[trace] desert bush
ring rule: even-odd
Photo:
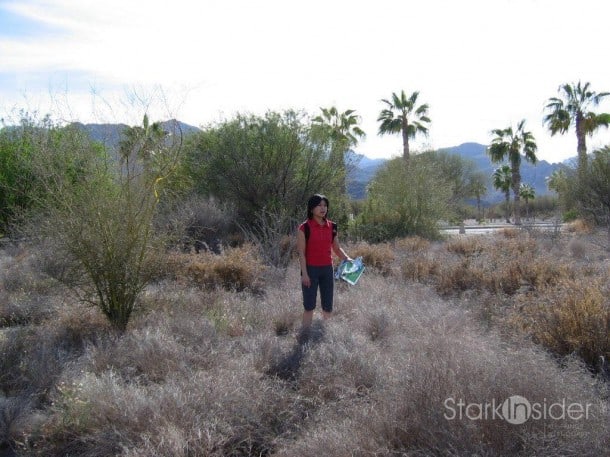
[[[577,259],[584,259],[586,256],[586,246],[584,242],[573,237],[569,242],[567,247],[572,256]]]
[[[499,230],[499,233],[505,238],[510,239],[519,237],[520,233],[519,229],[511,227],[512,228],[503,228]]]
[[[290,215],[290,211],[284,209],[275,211],[264,209],[257,211],[254,215],[254,219],[249,226],[245,225],[241,227],[247,241],[258,249],[259,258],[267,265],[273,267],[278,271],[285,271],[286,267],[293,259],[296,252],[296,236],[294,235],[297,225],[298,225],[294,217]]]
[[[535,300],[523,304],[520,312],[513,316],[513,320],[539,343],[561,358],[571,354],[577,354],[594,370],[601,368],[601,362],[610,358],[610,303],[607,298],[607,284],[590,279],[563,280],[549,288]]]
[[[61,307],[56,305],[55,317],[35,325],[12,327],[5,330],[0,341],[0,353],[4,354],[0,361],[0,390],[12,395],[26,394],[44,398],[63,369],[64,365],[82,355],[88,343],[109,330],[102,317],[97,311],[89,312],[81,308],[76,312],[57,312]]]
[[[240,357],[213,372],[196,371],[166,379],[162,384],[144,384],[124,379],[110,370],[96,375],[85,373],[69,382],[62,382],[54,393],[55,412],[46,425],[48,432],[46,439],[37,442],[38,455],[64,455],[68,453],[83,455],[121,455],[126,456],[169,455],[246,456],[271,454],[279,437],[293,436],[297,427],[311,408],[310,403],[295,395],[274,379],[253,375],[249,361]]]
[[[593,229],[592,223],[586,220],[581,218],[577,218],[566,223],[566,229],[569,233],[584,234],[590,234]]]
[[[449,240],[445,243],[445,249],[449,252],[457,254],[464,256],[470,256],[478,254],[484,250],[484,246],[483,241],[480,237],[461,237],[457,238],[453,238]]]
[[[397,250],[401,251],[405,251],[410,253],[421,252],[427,251],[430,247],[431,243],[430,241],[422,237],[418,236],[412,236],[410,237],[400,238],[394,241],[394,245]]]
[[[318,340],[306,347],[306,353],[301,364],[298,377],[298,389],[301,394],[316,401],[331,402],[353,398],[359,398],[375,386],[379,376],[374,360],[373,351],[361,340],[347,329],[333,326],[320,329],[321,334]]]
[[[229,245],[231,238],[239,231],[235,222],[235,209],[226,204],[222,204],[213,198],[208,198],[197,195],[192,195],[185,198],[170,201],[163,205],[159,213],[155,218],[155,223],[159,230],[168,232],[171,241],[178,245],[180,249],[186,252],[193,250],[197,253],[208,250],[219,254],[223,245]]]
[[[245,290],[258,291],[262,286],[266,268],[256,254],[256,250],[250,245],[245,245],[240,247],[227,249],[220,255],[209,253],[200,254],[192,259],[188,264],[184,273],[193,284],[203,288],[212,288],[219,287],[239,291]]]
[[[354,258],[362,256],[363,262],[367,268],[371,268],[384,275],[388,275],[392,272],[392,268],[395,256],[393,251],[388,243],[371,244],[360,242],[346,248],[346,249],[351,257]]]
[[[408,256],[403,259],[400,266],[402,277],[406,279],[425,283],[431,278],[440,276],[440,262],[436,259],[426,253],[418,253]]]
[[[41,150],[37,156],[34,168],[47,184],[46,192],[39,204],[46,209],[38,212],[31,220],[30,234],[43,241],[52,240],[56,257],[65,260],[65,268],[58,269],[62,274],[57,278],[72,288],[82,301],[96,305],[117,329],[125,330],[140,294],[144,287],[157,276],[157,260],[164,243],[155,233],[153,222],[163,185],[174,170],[180,148],[177,139],[164,132],[159,122],[149,124],[146,114],[142,125],[125,129],[119,146],[118,163],[111,161],[90,145],[73,145],[70,141],[57,150]],[[79,176],[54,173],[51,163],[72,159],[76,153],[74,147],[78,153]]]
[[[22,442],[24,438],[33,434],[43,421],[43,417],[41,413],[36,412],[34,406],[35,404],[29,396],[4,397],[0,394],[0,451],[6,447],[14,447],[14,444]]]

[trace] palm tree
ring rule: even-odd
[[[545,108],[548,112],[543,119],[553,136],[557,133],[564,134],[574,124],[577,140],[578,166],[579,172],[585,172],[587,165],[587,157],[586,136],[591,135],[600,127],[608,127],[610,123],[610,114],[606,113],[597,114],[589,109],[598,106],[601,101],[610,94],[606,92],[597,93],[591,90],[588,82],[583,84],[579,83],[561,85],[558,90],[560,97],[553,97],[549,99]]]
[[[554,170],[546,179],[547,189],[554,191],[558,194],[561,194],[564,190],[567,177],[564,169],[559,168]]]
[[[526,214],[526,218],[530,219],[529,218],[529,201],[535,199],[535,189],[529,184],[525,183],[521,183],[519,191],[520,197],[525,200]]]
[[[487,151],[492,161],[497,163],[508,159],[512,174],[511,181],[514,199],[514,206],[515,224],[520,226],[520,197],[519,192],[521,180],[520,169],[522,155],[528,162],[535,164],[537,161],[536,153],[537,147],[534,136],[531,132],[524,130],[525,120],[523,120],[518,123],[516,131],[511,127],[503,129],[496,129],[491,132],[495,135]]]
[[[504,164],[495,170],[492,175],[492,183],[494,188],[504,193],[505,197],[505,218],[507,223],[510,223],[510,194],[512,179],[512,173],[511,169],[509,165]]]
[[[428,125],[432,121],[427,117],[429,107],[427,104],[417,105],[417,99],[420,92],[414,92],[407,98],[403,89],[400,94],[392,93],[392,100],[382,99],[382,102],[387,106],[379,114],[377,121],[381,123],[379,127],[379,135],[401,133],[403,141],[403,157],[407,163],[410,157],[409,142],[409,138],[415,138],[419,132],[427,136],[428,130]]]
[[[313,119],[313,124],[327,128],[332,140],[342,145],[346,151],[350,147],[357,145],[360,139],[363,139],[366,135],[364,131],[358,125],[361,121],[360,116],[356,115],[354,110],[349,109],[341,113],[334,106],[330,108],[320,108],[322,114]]]
[[[487,180],[486,176],[482,173],[478,172],[470,175],[468,184],[471,195],[475,196],[477,203],[477,218],[480,222],[482,220],[481,203],[481,197],[486,194],[487,190],[487,185],[486,187]]]
[[[359,125],[361,121],[360,116],[356,115],[354,110],[349,109],[341,113],[334,106],[330,108],[320,108],[322,114],[315,117],[312,121],[314,128],[320,129],[331,141],[331,160],[340,170],[345,180],[346,173],[345,156],[349,149],[357,145],[360,139],[363,139],[366,135]]]

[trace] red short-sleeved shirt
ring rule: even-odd
[[[326,219],[325,224],[320,225],[314,219],[309,219],[299,226],[299,230],[304,231],[304,225],[308,223],[310,230],[310,234],[306,244],[305,256],[307,265],[318,267],[332,265],[332,253],[333,233],[332,222]]]

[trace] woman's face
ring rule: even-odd
[[[312,212],[314,216],[315,217],[322,218],[326,217],[326,216],[328,209],[326,202],[323,199],[317,206],[313,208]]]

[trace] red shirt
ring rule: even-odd
[[[324,224],[320,225],[313,219],[309,219],[299,226],[299,230],[305,232],[304,228],[304,224],[309,224],[309,239],[306,240],[305,256],[307,265],[320,267],[332,265],[332,250],[333,236],[332,221],[326,220]]]

